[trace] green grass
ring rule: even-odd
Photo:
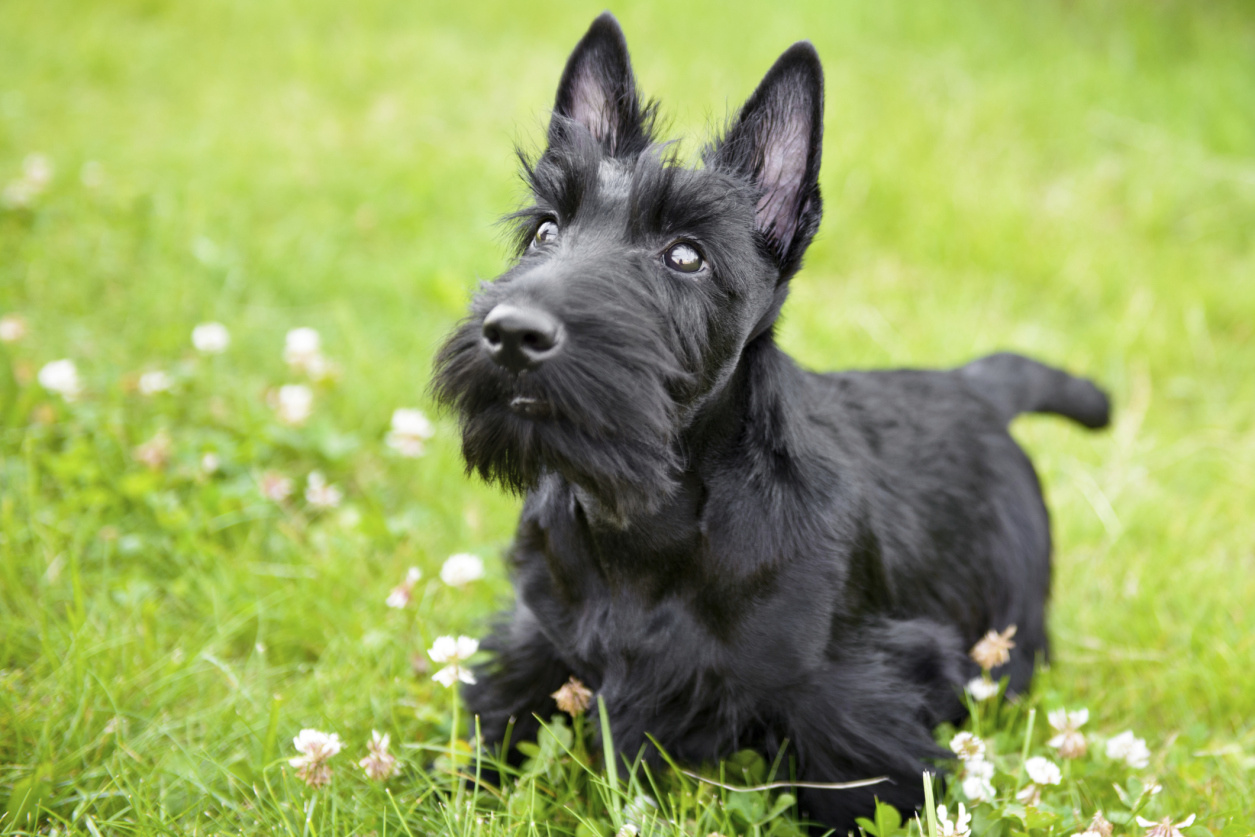
[[[29,206],[0,208],[0,311],[25,317],[28,337],[0,345],[0,816],[0,831],[587,834],[610,828],[623,805],[650,794],[690,833],[788,833],[788,798],[727,792],[682,778],[631,773],[632,788],[613,790],[564,725],[544,740],[513,794],[473,799],[484,821],[455,816],[457,792],[447,775],[452,698],[411,665],[437,634],[482,634],[491,611],[510,595],[499,556],[509,540],[518,502],[463,478],[454,423],[443,416],[422,460],[393,457],[382,442],[394,407],[423,406],[433,348],[459,316],[477,281],[497,274],[506,254],[493,220],[521,199],[510,142],[537,143],[563,60],[600,5],[291,2],[7,2],[0,6],[0,187],[20,179],[27,154],[47,154],[56,174]],[[1249,834],[1255,822],[1255,480],[1255,13],[1243,3],[987,2],[631,5],[618,8],[644,89],[660,97],[686,152],[747,95],[780,50],[803,36],[815,41],[827,69],[826,219],[785,311],[782,342],[809,367],[951,364],[1009,347],[1091,374],[1111,388],[1118,412],[1112,431],[1092,436],[1054,419],[1024,419],[1014,429],[1037,462],[1055,518],[1054,662],[1029,704],[1090,708],[1094,756],[1067,778],[1059,799],[1119,809],[1100,739],[1129,728],[1148,740],[1154,758],[1138,776],[1164,784],[1147,816],[1195,814],[1212,833]],[[278,425],[264,394],[295,379],[281,359],[286,330],[314,326],[342,374],[318,389],[314,417],[300,430]],[[338,732],[347,743],[329,790],[305,790],[286,765],[293,734],[307,726]],[[255,481],[267,469],[301,478],[316,467],[347,492],[344,506],[327,514],[263,500]],[[354,767],[372,728],[391,733],[406,769],[383,790]],[[998,745],[1004,784],[1016,775],[1027,719],[1022,705],[979,720]],[[77,362],[86,393],[69,405],[34,382],[43,363],[68,356]],[[485,557],[489,575],[460,593],[438,582],[441,561],[462,550]],[[198,358],[188,339],[193,324],[220,319],[234,336],[227,354]],[[135,462],[132,449],[165,428],[174,459],[159,472]],[[424,569],[415,604],[400,612],[382,602],[411,564]],[[134,392],[137,374],[154,368],[176,375],[175,392],[148,398]],[[725,774],[740,785],[766,778],[765,767],[743,758]],[[1065,835],[1070,805],[1060,800],[1053,833]],[[213,477],[198,468],[207,450],[223,461]],[[1045,753],[1041,717],[1030,746]]]

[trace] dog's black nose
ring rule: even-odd
[[[485,318],[482,331],[484,344],[492,359],[498,364],[515,373],[534,368],[557,352],[561,343],[561,326],[554,317],[539,309],[500,304],[493,308]]]

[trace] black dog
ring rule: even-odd
[[[603,696],[617,750],[635,757],[651,735],[675,758],[697,764],[752,746],[772,757],[788,741],[798,781],[835,782],[888,774],[891,781],[855,791],[801,790],[800,807],[815,820],[843,830],[878,797],[908,811],[922,802],[921,772],[941,754],[930,734],[940,720],[962,717],[961,685],[977,671],[964,652],[988,630],[1018,626],[1012,661],[994,673],[1022,691],[1047,643],[1043,614],[1050,583],[1050,528],[1035,471],[1005,428],[1022,411],[1053,412],[1095,428],[1108,423],[1108,399],[1092,384],[1014,354],[993,355],[956,370],[816,374],[801,370],[776,346],[772,328],[821,216],[822,69],[812,45],[798,42],[779,58],[723,137],[705,149],[702,168],[683,168],[651,136],[655,108],[638,97],[622,31],[605,13],[577,45],[560,80],[545,152],[525,169],[535,203],[512,216],[520,229],[517,262],[476,296],[468,318],[439,353],[434,391],[460,414],[467,468],[527,495],[512,554],[518,601],[486,645],[495,655],[465,694],[488,743],[531,736],[556,707],[550,695],[573,674]]]

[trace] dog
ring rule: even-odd
[[[533,201],[510,217],[518,232],[516,259],[499,278],[480,287],[465,318],[436,355],[432,395],[459,416],[466,470],[526,496],[509,559],[517,598],[483,646],[493,654],[463,693],[487,747],[532,737],[556,708],[551,694],[573,675],[602,697],[615,749],[624,757],[656,758],[649,736],[675,760],[701,764],[752,747],[774,759],[787,746],[802,815],[843,832],[880,799],[908,812],[923,803],[922,773],[945,756],[931,734],[938,722],[963,718],[962,687],[978,671],[965,652],[990,629],[1018,628],[1010,661],[992,672],[1017,693],[1028,688],[1036,659],[1048,653],[1045,613],[1051,578],[1049,519],[1035,470],[1006,427],[1021,412],[1055,413],[1095,429],[1108,424],[1109,400],[1093,383],[1015,354],[995,354],[956,369],[815,373],[802,370],[777,346],[773,327],[821,217],[822,66],[812,44],[799,41],[780,56],[722,135],[705,148],[700,168],[685,168],[654,135],[656,107],[638,95],[623,32],[609,12],[597,18],[571,54],[559,83],[545,150],[534,161],[520,154]],[[888,781],[846,791],[802,786],[882,776]]]

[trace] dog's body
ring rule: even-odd
[[[993,673],[1022,691],[1047,643],[1043,614],[1050,583],[1050,526],[1034,469],[1005,428],[1022,411],[1055,412],[1097,428],[1107,422],[1107,399],[1091,384],[1016,355],[995,355],[951,371],[857,372],[823,375],[801,371],[775,344],[771,328],[817,223],[823,76],[810,44],[797,44],[782,56],[698,171],[664,160],[649,136],[651,110],[637,98],[622,32],[604,14],[575,49],[560,84],[547,150],[528,173],[537,204],[517,214],[528,243],[515,266],[483,290],[438,359],[437,394],[460,410],[468,467],[528,494],[511,557],[518,601],[486,646],[496,654],[465,694],[488,743],[527,738],[556,708],[550,695],[573,674],[603,696],[618,751],[634,757],[651,736],[677,760],[701,763],[750,746],[773,756],[787,742],[801,782],[834,782],[886,775],[891,781],[856,790],[804,790],[800,807],[816,821],[844,829],[878,797],[907,810],[922,802],[921,772],[938,756],[931,727],[962,715],[961,688],[977,671],[964,652],[988,630],[1018,626],[1011,662]]]

